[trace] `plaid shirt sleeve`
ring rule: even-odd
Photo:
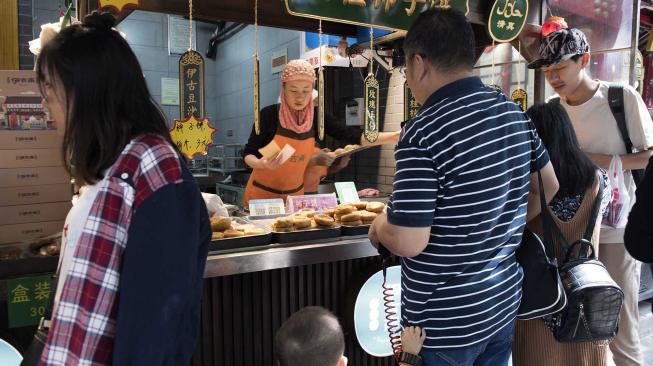
[[[111,363],[114,336],[116,328],[117,298],[121,257],[127,241],[127,234],[131,218],[135,192],[131,185],[117,177],[108,177],[98,183],[99,192],[92,206],[75,251],[69,272],[66,278],[59,303],[55,307],[47,341],[41,359],[41,365],[105,365]]]

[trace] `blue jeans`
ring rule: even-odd
[[[515,322],[513,321],[489,339],[481,343],[465,348],[456,348],[448,350],[428,351],[422,350],[421,354],[422,360],[424,366],[504,366],[508,364],[511,354],[511,349],[514,336],[515,326]]]

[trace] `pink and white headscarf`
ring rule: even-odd
[[[285,66],[281,77],[282,89],[280,98],[281,100],[279,112],[279,117],[280,123],[283,128],[291,130],[297,133],[304,133],[310,131],[313,123],[314,109],[313,96],[309,96],[310,100],[308,104],[303,110],[297,111],[291,108],[287,102],[283,90],[284,83],[291,81],[296,81],[301,80],[308,81],[314,84],[316,80],[315,74],[311,64],[304,60],[292,60]]]

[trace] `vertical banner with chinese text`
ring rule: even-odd
[[[365,87],[365,94],[364,94],[365,110],[364,138],[371,143],[375,142],[378,138],[379,134],[378,115],[379,105],[378,106],[379,98],[379,83],[371,72],[364,81]]]

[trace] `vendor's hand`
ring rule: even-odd
[[[408,353],[415,355],[419,355],[424,341],[426,336],[425,330],[423,330],[415,326],[411,326],[404,329],[401,335],[401,339],[402,351]]]
[[[278,154],[273,157],[269,158],[261,158],[258,160],[257,167],[258,169],[267,170],[274,170],[278,168],[278,167],[282,165],[281,160],[281,154]]]
[[[311,163],[314,165],[326,166],[330,166],[332,165],[334,161],[336,156],[335,153],[334,153],[327,149],[323,149],[311,156]]]
[[[338,162],[335,166],[335,168],[339,169],[344,169],[349,163],[351,159],[351,155],[346,155],[342,157],[341,157]]]

